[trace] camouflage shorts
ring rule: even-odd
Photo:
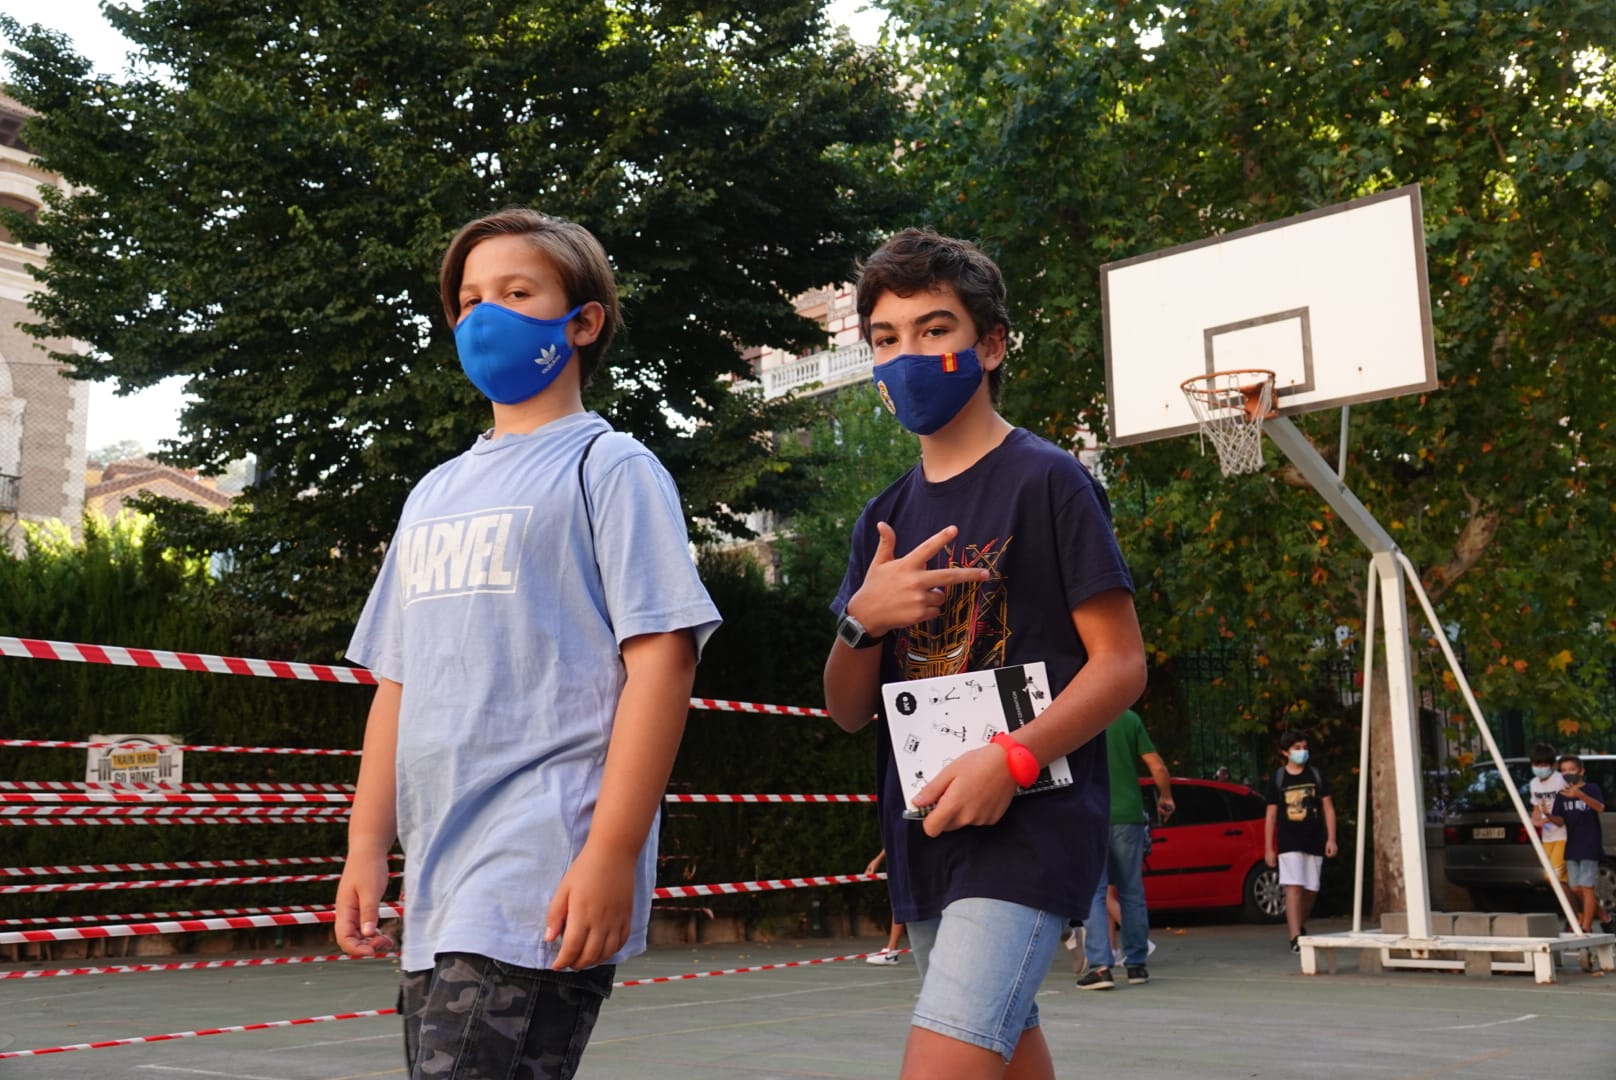
[[[478,1080],[496,1078],[515,1080],[564,1080],[573,1076],[592,1032],[602,1003],[611,993],[616,967],[607,965],[576,972],[526,969],[470,953],[440,953],[433,969],[402,974],[398,1008],[404,1022],[406,1063],[411,1080]]]

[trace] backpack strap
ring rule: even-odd
[[[594,434],[586,443],[578,462],[577,470],[578,482],[584,505],[589,531],[591,552],[597,569],[597,576],[603,580],[600,568],[593,518],[592,502],[585,479],[585,466],[594,445],[607,431],[603,430]]]

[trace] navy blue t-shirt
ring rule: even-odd
[[[1562,792],[1555,794],[1551,814],[1564,820],[1566,832],[1565,860],[1600,860],[1603,856],[1602,830],[1599,814],[1582,798],[1569,798]],[[1580,790],[1588,794],[1597,802],[1603,804],[1605,799],[1599,785],[1586,781]]]
[[[960,529],[954,541],[931,559],[930,568],[982,567],[992,571],[988,581],[952,587],[939,617],[890,634],[882,646],[882,683],[1043,661],[1055,696],[1063,690],[1088,659],[1072,622],[1071,610],[1103,591],[1134,587],[1115,537],[1105,492],[1074,456],[1026,430],[1016,429],[971,468],[940,483],[929,483],[917,465],[868,504],[854,527],[848,570],[832,608],[839,613],[860,586],[880,539],[875,524],[883,520],[894,528],[899,557],[950,524]],[[1108,841],[1109,805],[1108,766],[1104,738],[1097,738],[1067,755],[1074,782],[1070,787],[1016,797],[996,825],[955,829],[935,838],[925,836],[920,822],[903,820],[904,799],[893,763],[884,713],[878,719],[876,762],[882,837],[887,855],[889,893],[897,922],[936,918],[947,904],[961,898],[997,898],[1072,918],[1087,911],[1102,868]]]

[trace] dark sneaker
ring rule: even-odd
[[[1076,988],[1084,990],[1111,990],[1115,985],[1110,968],[1097,968],[1090,971],[1082,977],[1076,980]]]
[[[1142,965],[1127,965],[1127,983],[1135,985],[1148,983],[1150,979],[1147,967]]]
[[[1299,939],[1296,937],[1290,938],[1289,948],[1292,953],[1299,953],[1300,951]]]

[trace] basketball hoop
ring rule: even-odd
[[[1212,441],[1218,454],[1223,475],[1229,476],[1259,471],[1262,466],[1262,426],[1264,419],[1277,415],[1273,407],[1275,372],[1261,369],[1238,369],[1195,376],[1181,382],[1181,387],[1195,415],[1201,434]]]

